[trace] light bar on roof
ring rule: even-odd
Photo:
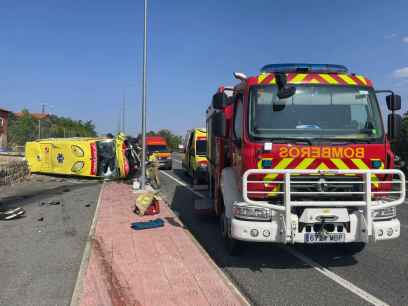
[[[295,63],[284,63],[282,64],[272,64],[266,65],[261,68],[261,73],[275,73],[279,72],[284,73],[293,73],[297,72],[314,73],[348,73],[348,69],[343,65],[331,64],[317,64]]]

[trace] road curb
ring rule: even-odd
[[[201,245],[191,233],[188,229],[184,224],[174,212],[171,207],[163,197],[159,195],[160,202],[161,202],[168,206],[170,213],[180,224],[182,224],[185,229],[185,231],[190,238],[203,255],[210,263],[214,268],[219,276],[221,277],[224,282],[232,291],[238,299],[242,301],[242,305],[249,306],[252,304],[249,301],[241,292],[231,280],[218,266]]]
[[[82,294],[83,286],[83,281],[88,265],[91,251],[91,247],[92,241],[94,237],[100,206],[101,199],[105,185],[105,183],[103,183],[99,194],[97,204],[92,222],[83,254],[78,274],[70,304],[70,306],[78,306],[80,303],[80,299]]]

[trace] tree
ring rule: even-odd
[[[11,146],[24,145],[28,141],[34,140],[36,138],[38,131],[38,126],[37,121],[32,118],[27,109],[22,109],[22,115],[19,119],[11,113],[9,116],[8,139]]]
[[[73,137],[77,136],[80,137],[96,137],[97,135],[95,130],[95,126],[91,120],[84,122],[80,120],[76,121],[65,117],[59,117],[55,115],[51,115],[46,119],[41,120],[41,134],[42,138],[47,138],[54,137],[52,138]],[[9,122],[8,137],[9,141],[12,146],[19,145],[23,145],[28,141],[35,140],[38,136],[38,121],[32,118],[31,114],[26,109],[22,111],[22,117],[17,117],[10,113]]]

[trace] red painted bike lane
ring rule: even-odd
[[[136,196],[133,192],[130,185],[114,182],[104,183],[101,193],[93,227],[91,231],[89,244],[85,253],[71,305],[91,306],[98,305],[139,305],[143,306],[158,305],[249,305],[245,299],[215,265],[194,239],[178,218],[173,213],[164,202],[160,203],[161,214],[153,216],[138,217],[132,211]],[[161,217],[165,222],[164,227],[136,231],[130,228],[131,223],[137,221],[146,221]]]

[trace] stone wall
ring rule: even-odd
[[[28,165],[27,161],[21,158],[11,157],[0,156],[0,186],[5,185],[10,185],[18,182],[22,180],[30,174]]]

